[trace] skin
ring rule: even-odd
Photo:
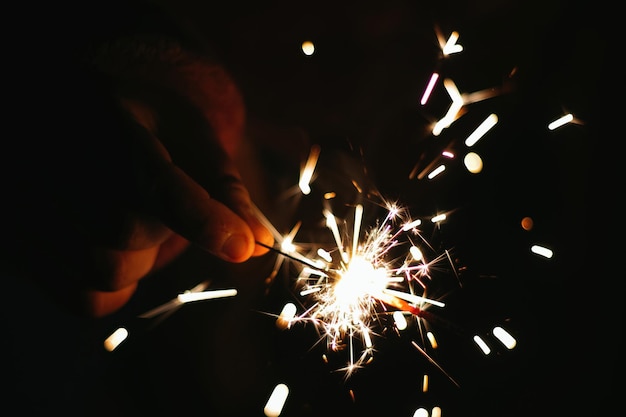
[[[225,261],[237,264],[266,253],[267,249],[254,243],[273,244],[273,237],[257,218],[248,192],[234,163],[244,137],[246,118],[243,100],[237,87],[223,67],[182,49],[174,43],[140,39],[130,39],[110,45],[94,53],[90,71],[99,89],[94,95],[88,89],[88,100],[77,100],[77,107],[95,103],[94,110],[85,110],[85,118],[96,117],[95,129],[101,126],[105,134],[86,140],[77,124],[92,129],[83,118],[77,118],[60,149],[52,149],[52,154],[61,159],[53,166],[60,167],[50,193],[54,204],[53,211],[61,218],[43,234],[63,236],[77,250],[71,251],[51,245],[48,250],[55,253],[50,269],[66,280],[61,298],[82,314],[98,318],[111,314],[125,305],[135,293],[140,280],[168,264],[192,244]]]

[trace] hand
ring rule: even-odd
[[[33,150],[43,156],[37,169],[41,178],[38,187],[51,204],[42,223],[33,218],[31,227],[50,257],[47,287],[58,286],[67,302],[82,300],[82,310],[91,316],[101,317],[120,309],[133,295],[140,279],[171,261],[190,244],[196,244],[223,260],[238,263],[268,251],[254,242],[273,244],[273,237],[256,217],[250,197],[233,162],[245,131],[245,111],[242,98],[234,82],[222,67],[183,50],[176,44],[161,40],[131,39],[108,45],[92,55],[92,74],[77,76],[72,108],[54,116],[60,139]]]

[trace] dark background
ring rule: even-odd
[[[404,202],[416,216],[429,216],[440,210],[450,211],[449,220],[430,236],[441,248],[453,248],[464,286],[452,292],[441,322],[432,324],[441,344],[435,358],[461,387],[457,387],[411,347],[409,337],[382,339],[375,361],[346,381],[321,361],[310,326],[280,332],[267,312],[276,314],[291,297],[288,279],[265,280],[274,265],[274,254],[236,266],[224,265],[192,251],[166,270],[144,281],[132,302],[120,312],[98,322],[68,316],[35,287],[7,273],[8,290],[3,308],[7,404],[14,404],[14,415],[179,415],[260,416],[272,388],[281,381],[291,387],[284,416],[360,415],[411,416],[418,407],[441,407],[444,416],[604,415],[617,400],[623,309],[614,283],[622,273],[620,265],[605,271],[601,264],[621,262],[596,255],[594,248],[611,246],[594,232],[605,227],[588,206],[602,210],[611,204],[594,175],[598,152],[607,142],[608,131],[600,123],[609,107],[606,34],[599,25],[599,8],[562,2],[481,1],[428,3],[406,1],[374,2],[330,2],[214,3],[191,1],[161,2],[163,8],[197,43],[206,43],[222,59],[240,84],[248,107],[251,159],[243,175],[250,181],[256,202],[281,232],[287,232],[300,217],[310,227],[321,216],[313,196],[290,206],[281,197],[298,180],[298,170],[311,143],[322,145],[319,186],[342,191],[353,176],[369,183],[383,195]],[[477,176],[465,171],[459,159],[435,182],[408,178],[415,165],[422,167],[447,145],[462,156],[464,138],[491,112],[499,114],[499,124],[475,146],[486,164]],[[432,71],[453,79],[462,93],[502,87],[507,93],[467,107],[468,113],[437,138],[429,134],[428,124],[444,115],[449,102],[440,82],[427,107],[418,102]],[[163,321],[139,319],[139,315],[206,279],[215,287],[238,287],[236,298],[187,305]],[[473,333],[487,337],[495,324],[509,329],[519,341],[514,351],[498,349],[485,358],[470,341]],[[445,37],[458,30],[465,51],[442,60],[435,30]],[[118,326],[127,326],[131,336],[114,352],[105,352],[101,342]],[[582,122],[550,132],[546,124],[568,111]],[[532,243],[552,247],[555,256],[549,260],[530,253]],[[305,56],[299,48],[303,40],[315,42],[315,55]],[[525,232],[519,225],[524,215],[534,218],[534,229]],[[431,374],[431,391],[421,393],[422,374]],[[612,178],[608,185],[621,194],[620,177]]]

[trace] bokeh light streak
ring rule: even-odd
[[[282,412],[285,403],[289,394],[289,389],[287,385],[283,383],[280,383],[275,386],[264,408],[264,412],[265,416],[270,417],[278,417]]]
[[[564,125],[573,121],[573,116],[571,113],[563,116],[553,121],[548,124],[548,129],[550,130],[554,130]]]
[[[498,118],[496,114],[490,114],[467,138],[465,141],[465,145],[469,147],[473,146],[493,127],[497,124]]]
[[[114,350],[128,337],[129,333],[126,328],[120,327],[113,332],[110,336],[105,339],[104,344],[105,349],[110,352]]]
[[[493,334],[506,348],[511,349],[515,348],[517,341],[513,336],[500,326],[493,327]]]
[[[537,245],[532,245],[530,250],[534,253],[549,259],[553,256],[553,251],[550,249],[543,246]]]
[[[475,335],[473,338],[474,341],[485,355],[489,355],[491,351],[491,350],[484,340],[479,336]]]

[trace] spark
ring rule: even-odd
[[[289,389],[287,385],[283,383],[280,383],[275,386],[264,408],[264,412],[265,416],[270,417],[278,417],[282,412],[285,403],[289,394]]]
[[[553,121],[548,124],[548,129],[550,130],[554,130],[564,125],[573,121],[574,119],[573,115],[571,113],[563,116]]]
[[[439,74],[435,72],[435,73],[432,74],[425,90],[420,101],[420,105],[425,105],[427,103],[430,96],[438,79],[439,79]]]
[[[538,245],[532,245],[531,247],[531,251],[536,254],[543,256],[548,259],[552,257],[553,255],[553,251],[548,248]]]
[[[500,326],[496,326],[493,330],[493,335],[508,349],[513,349],[517,343],[514,337],[504,329]]]
[[[105,349],[110,352],[114,350],[128,337],[129,333],[126,328],[120,327],[113,332],[110,336],[105,339],[104,344]]]
[[[444,171],[446,167],[442,164],[443,165],[440,165],[428,174],[428,179],[433,179]]]
[[[474,341],[485,355],[489,355],[491,351],[491,350],[484,340],[479,336],[475,335],[473,338]]]
[[[320,148],[317,144],[311,147],[309,155],[304,167],[301,171],[300,179],[298,184],[303,194],[308,195],[311,191],[310,184],[319,156],[320,152]]]
[[[178,295],[177,298],[181,303],[185,303],[204,300],[214,299],[218,298],[231,297],[237,295],[237,289],[226,289],[224,290],[213,290],[198,292],[186,292]]]
[[[338,218],[328,206],[322,210],[326,228],[332,236],[333,248],[328,250],[322,248],[310,252],[319,254],[318,260],[296,250],[288,252],[272,247],[273,251],[301,265],[295,284],[296,294],[303,298],[304,313],[296,315],[293,304],[286,304],[277,321],[277,326],[284,329],[291,328],[297,322],[309,322],[314,324],[321,341],[325,341],[328,352],[338,353],[345,351],[348,357],[346,365],[337,370],[343,371],[347,377],[371,361],[375,351],[376,339],[381,337],[381,331],[389,324],[399,331],[406,329],[408,325],[405,314],[421,319],[429,307],[446,307],[443,301],[425,295],[424,278],[429,279],[430,268],[434,264],[450,258],[442,254],[429,263],[425,260],[422,251],[412,237],[420,234],[421,219],[411,219],[407,208],[388,201],[378,206],[385,209],[387,213],[368,228],[362,228],[365,210],[362,204],[354,204],[351,222]],[[292,232],[288,239],[297,238]]]
[[[462,45],[456,43],[459,37],[459,33],[455,31],[453,31],[445,44],[442,48],[442,51],[444,55],[448,55],[461,52],[463,49]]]
[[[490,114],[467,138],[465,141],[465,145],[469,147],[474,146],[478,141],[480,139],[494,126],[495,126],[498,121],[498,117],[494,114]]]

